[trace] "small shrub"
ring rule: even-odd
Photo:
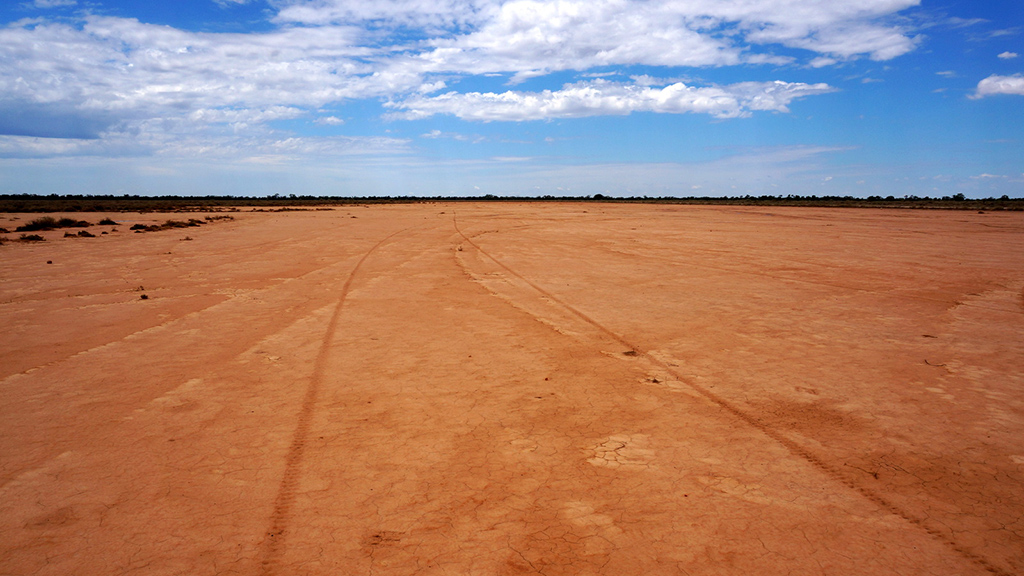
[[[63,237],[67,238],[70,237],[76,237],[77,235],[71,232],[65,232]]]
[[[100,219],[99,225],[117,225],[117,222],[109,218],[105,218],[101,220]]]
[[[85,230],[80,230],[77,235],[80,237],[87,237],[91,238],[96,236],[95,235]]]
[[[64,217],[57,221],[57,228],[69,228],[73,227],[78,228],[82,228],[91,226],[92,224],[86,221],[80,220],[76,220],[72,218],[68,218]]]
[[[6,229],[8,228],[0,227],[0,233],[7,234],[5,233],[10,233],[10,230]]]
[[[42,236],[35,234],[22,234],[19,238],[20,241],[25,242],[40,242],[46,240]]]
[[[24,225],[17,227],[15,231],[22,232],[33,231],[52,230],[58,227],[58,222],[55,218],[48,216],[37,218]]]
[[[135,224],[130,227],[130,230],[145,230],[147,229],[147,225],[141,224]]]

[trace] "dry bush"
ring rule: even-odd
[[[45,216],[43,217],[37,218],[24,225],[17,227],[16,231],[20,232],[52,230],[58,227],[58,221],[54,218],[50,216]]]

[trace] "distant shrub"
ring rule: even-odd
[[[78,220],[71,218],[62,218],[58,220],[49,216],[45,216],[33,220],[27,224],[18,227],[16,231],[22,232],[51,230],[59,228],[82,228],[91,226],[92,224],[83,220]]]
[[[77,236],[82,237],[87,237],[91,238],[96,236],[95,235],[85,230],[82,230],[78,232]]]
[[[44,216],[33,220],[27,224],[17,227],[15,231],[22,232],[33,231],[52,230],[58,227],[58,222],[55,218],[48,216]]]
[[[71,237],[76,237],[77,235],[71,232],[65,232],[63,236],[64,237],[66,238]]]
[[[148,226],[143,224],[135,224],[130,227],[130,230],[145,230],[149,227]]]
[[[117,222],[109,218],[105,218],[99,221],[99,225],[117,225]]]
[[[22,234],[19,238],[20,241],[25,242],[39,242],[46,240],[42,236],[35,234]]]
[[[76,220],[72,218],[65,218],[58,219],[57,224],[57,228],[66,228],[73,227],[82,228],[91,226],[92,224],[86,221],[82,220]]]
[[[0,227],[0,233],[7,234],[5,233],[10,233],[10,230],[6,229],[8,228]]]

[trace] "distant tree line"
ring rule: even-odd
[[[969,199],[961,193],[937,198],[912,196],[896,197],[869,196],[865,198],[849,196],[810,196],[788,195],[784,196],[692,197],[651,197],[645,196],[617,197],[598,194],[583,196],[498,196],[490,194],[479,196],[436,196],[432,197],[392,196],[357,197],[277,195],[258,197],[228,196],[59,195],[0,194],[0,212],[172,212],[227,211],[245,208],[277,208],[310,209],[339,206],[441,202],[578,202],[766,206],[853,207],[982,210],[1003,210],[1024,211],[1024,198],[1009,198],[1006,194],[999,198]]]

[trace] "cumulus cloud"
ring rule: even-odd
[[[316,106],[350,97],[389,93],[419,85],[419,81],[373,74],[373,70],[356,58],[368,51],[355,45],[357,31],[345,29],[289,29],[263,34],[208,34],[187,32],[128,19],[89,16],[81,29],[58,23],[0,29],[0,92],[10,99],[20,99],[41,104],[72,103],[83,113],[102,110],[145,115],[171,110],[185,111],[221,107]]]
[[[1007,51],[998,54],[998,58],[1003,59],[1013,59],[1019,57],[1018,53]]]
[[[970,98],[979,99],[988,96],[1001,94],[1016,95],[1024,95],[1024,75],[1018,74],[1008,76],[992,75],[980,81],[974,94]]]
[[[786,65],[794,58],[760,51],[777,44],[818,54],[810,62],[815,68],[866,55],[875,60],[888,60],[913,50],[918,42],[903,29],[886,22],[886,18],[901,10],[918,4],[918,0],[867,0],[855,3],[824,3],[817,0],[514,0],[474,4],[473,21],[467,32],[436,36],[427,42],[433,49],[415,55],[402,64],[409,69],[424,72],[455,72],[481,74],[513,71],[515,82],[561,70],[585,70],[596,66],[627,65],[681,66],[724,66],[742,63]],[[333,14],[349,3],[331,2],[319,9]],[[433,11],[420,11],[424,22],[433,21]],[[305,2],[302,9],[313,10]]]
[[[753,111],[789,112],[787,105],[796,98],[835,91],[826,84],[813,84],[777,82],[745,82],[722,87],[693,87],[680,82],[661,87],[638,84],[624,84],[598,80],[565,85],[561,90],[536,92],[507,91],[503,93],[448,93],[433,97],[414,96],[399,102],[391,102],[386,105],[396,111],[389,116],[394,119],[422,119],[438,114],[450,114],[465,120],[482,121],[522,121],[561,118],[577,118],[602,115],[624,115],[635,112],[678,113],[706,113],[718,118],[731,118],[749,115]]]
[[[822,2],[818,0],[330,0],[284,0],[276,20],[310,25],[370,23],[387,27],[406,27],[449,31],[435,57],[439,59],[453,54],[445,49],[508,52],[514,47],[530,50],[527,54],[538,55],[537,47],[563,52],[553,60],[583,55],[591,58],[618,61],[648,57],[701,62],[710,66],[735,57],[745,48],[730,44],[729,35],[737,35],[750,44],[775,43],[845,58],[863,54],[877,60],[886,60],[913,50],[916,41],[901,27],[885,20],[899,11],[919,5],[920,0],[860,0],[856,2]],[[672,42],[678,40],[686,42],[677,50]],[[696,54],[685,55],[687,49],[697,48]],[[650,50],[652,44],[661,46],[660,50]]]
[[[79,27],[62,23],[39,21],[0,28],[0,135],[106,141],[108,145],[80,143],[65,147],[45,146],[25,139],[7,140],[7,148],[18,143],[28,146],[28,151],[63,150],[69,154],[101,150],[123,150],[127,145],[142,152],[175,148],[175,143],[191,137],[205,141],[220,138],[222,132],[249,138],[231,142],[247,142],[254,147],[276,145],[281,139],[265,129],[268,122],[304,116],[325,105],[349,99],[389,95],[421,87],[423,78],[377,70],[362,59],[370,50],[358,44],[363,31],[345,27],[306,29],[289,28],[261,34],[214,34],[189,32],[122,18],[88,16]],[[318,145],[321,151],[338,149]]]
[[[168,145],[158,136],[193,132],[269,138],[266,124],[275,120],[319,115],[318,110],[347,101],[372,98],[390,99],[393,117],[423,117],[441,113],[482,120],[570,117],[638,111],[707,113],[724,119],[759,110],[784,111],[792,99],[829,90],[825,85],[759,83],[696,87],[682,81],[655,86],[583,83],[543,92],[440,94],[452,81],[471,75],[511,77],[513,83],[561,71],[620,66],[707,67],[808,62],[813,66],[830,66],[855,58],[891,59],[914,49],[917,40],[895,20],[899,12],[917,5],[920,0],[860,0],[854,3],[813,0],[273,0],[273,30],[256,33],[202,33],[92,13],[74,21],[37,18],[0,27],[0,135],[82,140],[150,137],[151,146]],[[38,8],[73,5],[76,0],[32,0]],[[774,54],[781,47],[807,51],[801,56]],[[224,6],[246,4],[252,0],[210,0]],[[318,124],[339,125],[330,117],[313,119]]]

